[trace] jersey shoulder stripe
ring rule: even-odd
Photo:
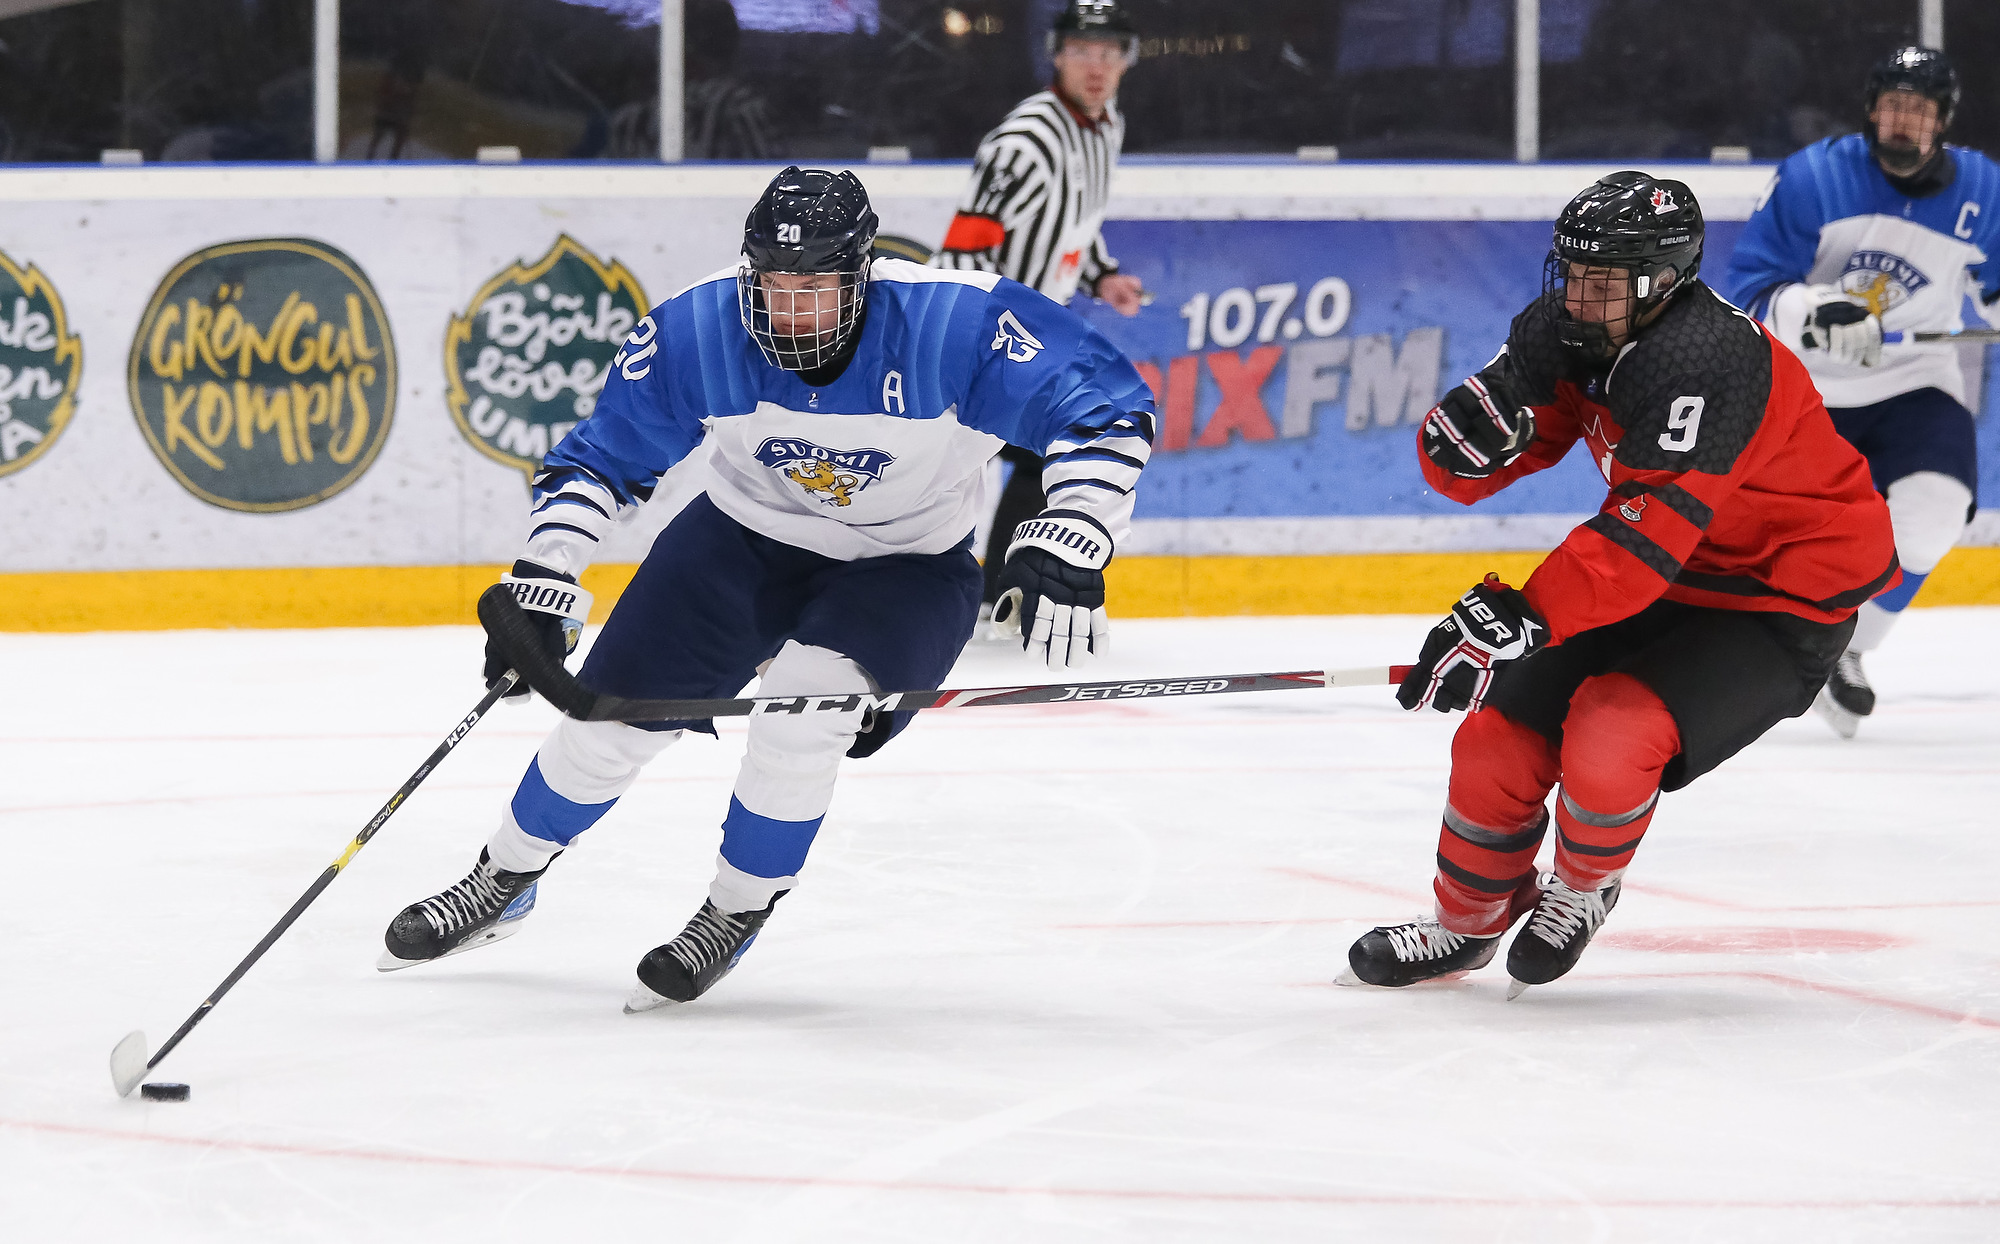
[[[939,283],[974,286],[984,291],[991,291],[1001,278],[998,273],[968,270],[946,269],[919,265],[903,259],[884,257],[874,260],[871,266],[871,279],[885,282],[918,284]]]

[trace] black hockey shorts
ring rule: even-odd
[[[1629,618],[1585,632],[1502,668],[1485,703],[1559,745],[1571,698],[1586,679],[1613,671],[1632,675],[1656,693],[1676,720],[1683,750],[1663,770],[1662,790],[1679,790],[1747,746],[1780,721],[1805,713],[1845,647],[1856,622],[1818,623],[1788,614],[1715,609],[1661,600]]]

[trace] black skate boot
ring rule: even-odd
[[[534,906],[538,879],[548,868],[526,873],[503,871],[492,864],[486,849],[482,848],[477,865],[464,879],[439,894],[405,908],[392,921],[385,934],[386,951],[378,961],[378,971],[392,971],[455,954],[510,936]]]
[[[780,898],[789,891],[780,891],[763,910],[725,914],[707,900],[678,937],[644,955],[637,968],[639,982],[623,1007],[628,1015],[668,1004],[693,1001],[731,971],[756,938]]]
[[[1335,980],[1340,985],[1364,984],[1381,987],[1402,987],[1454,973],[1478,969],[1491,961],[1498,947],[1499,936],[1472,937],[1449,932],[1430,914],[1404,924],[1374,928],[1355,942],[1349,951],[1349,970]]]
[[[1614,880],[1600,890],[1588,892],[1573,890],[1551,872],[1540,879],[1541,896],[1528,923],[1509,948],[1506,967],[1513,980],[1507,995],[1511,1001],[1531,986],[1552,982],[1571,970],[1620,897],[1621,881]]]
[[[1860,719],[1870,715],[1876,703],[1876,696],[1861,666],[1862,652],[1849,649],[1841,655],[1821,692],[1816,697],[1814,706],[1841,737],[1850,739],[1856,736]]]

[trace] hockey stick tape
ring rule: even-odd
[[[1041,549],[1072,565],[1091,570],[1102,570],[1112,557],[1112,542],[1107,531],[1093,519],[1077,511],[1050,510],[1017,526],[1007,553],[1009,559],[1024,547]]]

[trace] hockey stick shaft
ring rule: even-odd
[[[1927,331],[1893,331],[1883,333],[1883,344],[1947,342],[2000,342],[2000,329],[1986,328],[1982,329],[1968,329],[1955,332]]]
[[[497,585],[481,595],[478,616],[497,647],[532,688],[563,713],[579,720],[639,722],[704,720],[715,717],[862,711],[884,712],[1100,702],[1274,690],[1390,685],[1401,682],[1409,666],[1385,666],[1343,670],[1309,670],[1165,679],[812,696],[755,697],[723,699],[632,699],[595,692],[583,686],[542,644],[532,624],[511,593]]]
[[[513,687],[519,677],[511,672],[494,685],[382,807],[240,963],[146,1062],[145,1071],[151,1071],[173,1050],[301,916],[414,791],[506,693]]]

